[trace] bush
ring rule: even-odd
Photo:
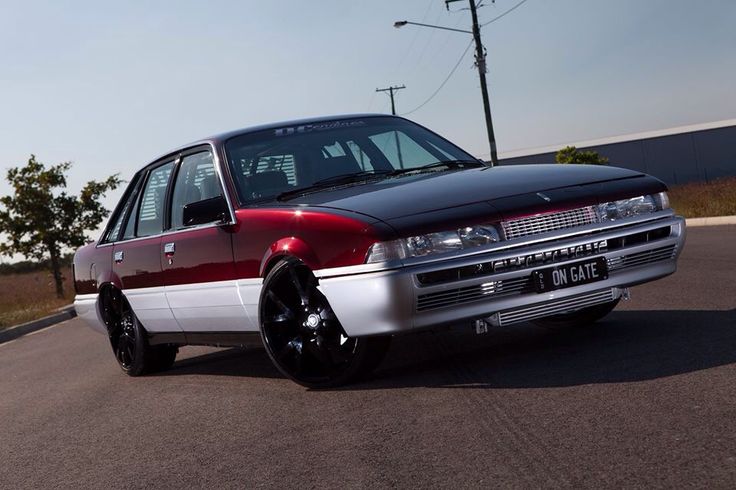
[[[589,164],[604,165],[608,163],[608,158],[600,156],[596,151],[581,151],[573,146],[568,146],[563,148],[557,152],[555,159],[557,163],[566,164],[570,163],[575,164]]]

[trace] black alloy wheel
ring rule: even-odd
[[[114,348],[115,355],[122,368],[127,371],[133,368],[136,358],[136,352],[141,349],[138,346],[138,335],[132,310],[126,302],[119,323],[119,327],[116,332],[116,338]]]
[[[104,310],[107,318],[109,337],[114,355],[123,372],[131,376],[138,376],[148,373],[168,369],[173,365],[179,347],[171,345],[150,346],[147,341],[146,332],[128,302],[121,293],[116,291],[110,295],[104,305]]]
[[[260,318],[262,339],[270,358],[283,374],[301,385],[313,388],[333,387],[346,383],[373,370],[380,362],[389,345],[390,337],[348,337],[325,297],[317,288],[317,280],[308,268],[298,260],[290,259],[276,265],[266,278],[260,301]]]

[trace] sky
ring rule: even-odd
[[[389,98],[375,88],[404,84],[396,99],[399,115],[422,105],[447,77],[472,39],[468,34],[411,26],[395,29],[393,21],[404,20],[468,29],[471,21],[465,2],[453,3],[448,13],[443,0],[355,0],[65,1],[0,1],[0,172],[25,163],[32,152],[45,164],[73,161],[68,188],[76,193],[88,179],[102,179],[118,171],[124,179],[163,152],[211,134],[268,122],[321,115],[390,111]],[[734,118],[736,114],[736,2],[732,0],[530,0],[481,30],[488,53],[488,84],[499,152],[503,152]],[[431,128],[477,156],[489,157],[479,84],[470,50],[446,85],[428,103],[407,117]],[[484,0],[478,14],[485,23],[516,5],[519,0]],[[110,193],[103,202],[112,209],[123,189]],[[0,196],[10,192],[8,184],[0,179]]]

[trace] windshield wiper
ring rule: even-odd
[[[421,173],[426,171],[444,167],[448,169],[455,169],[468,167],[483,167],[486,165],[478,160],[450,160],[434,162],[420,167],[408,168],[399,169],[392,171],[390,175],[398,175],[410,173]]]
[[[293,197],[302,195],[322,189],[348,184],[366,182],[370,180],[374,176],[384,176],[393,174],[393,170],[380,170],[375,170],[363,171],[337,175],[319,180],[307,186],[283,192],[275,198],[280,201],[287,200]]]
[[[283,201],[328,188],[357,183],[364,183],[373,180],[373,177],[388,177],[413,173],[421,173],[444,167],[447,169],[454,169],[470,167],[484,167],[485,165],[481,161],[465,159],[467,160],[451,160],[435,162],[419,167],[390,170],[382,169],[369,170],[343,174],[333,176],[319,180],[307,186],[302,187],[283,192],[276,196],[276,200]]]
[[[382,175],[391,174],[394,170],[383,170],[380,169],[376,170],[369,170],[357,172],[336,175],[319,180],[310,185],[309,187],[331,185],[354,182],[355,181],[365,180],[366,177],[370,177],[374,175]]]

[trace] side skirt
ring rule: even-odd
[[[181,346],[188,345],[199,345],[219,347],[239,347],[250,348],[263,346],[260,334],[259,332],[164,332],[160,333],[148,333],[148,341],[150,345],[172,344]]]

